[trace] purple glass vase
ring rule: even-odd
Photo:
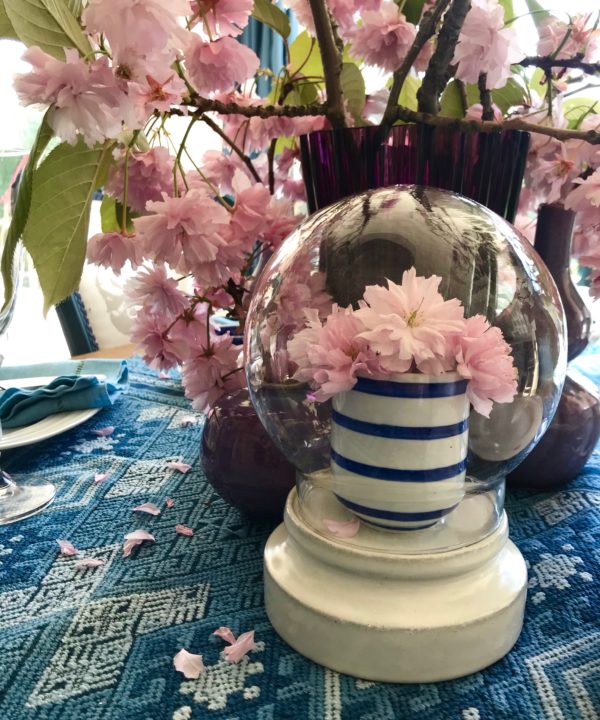
[[[577,476],[591,455],[600,437],[600,403],[595,384],[569,369],[556,413],[540,442],[521,464],[508,477],[509,487],[521,487],[530,489],[555,490],[565,485]],[[539,209],[534,247],[546,264],[556,283],[563,304],[567,324],[568,346],[568,359],[572,360],[580,354],[588,344],[591,328],[591,315],[571,278],[569,269],[571,253],[571,243],[575,213],[560,206],[543,204]]]
[[[387,137],[382,139],[380,129],[374,126],[314,132],[300,138],[302,168],[310,213],[344,198],[363,191],[398,184],[417,184],[455,191],[482,204],[511,222],[515,216],[524,173],[529,141],[529,133],[511,130],[492,133],[464,132],[450,128],[408,124],[393,127]]]

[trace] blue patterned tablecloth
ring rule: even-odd
[[[44,478],[58,485],[57,501],[38,516],[0,529],[0,720],[285,720],[468,720],[535,719],[570,720],[600,718],[600,454],[598,450],[578,480],[556,494],[510,494],[507,503],[512,537],[527,559],[530,576],[525,628],[514,650],[495,666],[463,679],[435,684],[396,686],[363,681],[329,671],[301,657],[276,636],[264,614],[262,586],[262,550],[271,526],[249,522],[219,498],[205,481],[198,460],[200,425],[182,427],[181,419],[190,412],[177,380],[159,380],[134,360],[131,386],[127,396],[83,425],[55,439],[3,454],[4,466],[18,478]],[[224,662],[219,656],[224,642],[210,635],[220,625],[229,625],[236,633],[255,628],[259,648],[238,665]],[[198,680],[187,680],[172,667],[172,657],[182,647],[203,655],[207,670]],[[98,569],[76,570],[73,558],[59,555],[56,538],[68,539],[87,556],[106,560]],[[156,542],[122,558],[123,534],[141,527],[155,534]],[[164,506],[160,517],[142,516],[131,509],[146,500]],[[600,353],[585,356],[579,364],[591,374],[600,372]],[[167,460],[182,460],[194,466],[186,475],[166,467]],[[194,528],[193,539],[174,533],[176,522]],[[97,438],[91,430],[112,424],[114,434]],[[96,471],[110,474],[105,482],[93,483]],[[174,507],[164,508],[165,495],[174,498]]]

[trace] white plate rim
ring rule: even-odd
[[[30,425],[9,429],[4,429],[0,441],[0,451],[12,449],[37,443],[63,433],[83,423],[98,413],[102,408],[91,408],[83,410],[71,411],[51,415]],[[27,434],[19,439],[19,434],[23,434],[25,430]],[[45,430],[44,424],[49,425]],[[34,434],[32,438],[31,434],[32,430]],[[36,434],[36,427],[39,434]]]

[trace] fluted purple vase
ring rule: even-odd
[[[309,209],[311,213],[343,198],[367,190],[398,184],[419,184],[454,191],[482,204],[512,223],[515,216],[522,184],[529,142],[529,133],[512,130],[491,133],[465,132],[449,128],[409,124],[393,127],[387,137],[382,139],[379,126],[318,131],[300,138],[302,167]]]

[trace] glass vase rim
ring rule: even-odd
[[[500,128],[488,131],[483,131],[475,129],[469,129],[447,125],[429,125],[417,122],[411,123],[410,122],[399,125],[394,125],[389,129],[386,137],[389,137],[392,131],[396,128],[407,128],[411,127],[420,128],[424,128],[441,129],[456,136],[472,135],[485,136],[492,136],[497,135],[518,137],[525,136],[530,136],[529,131],[512,128]],[[338,135],[351,133],[356,135],[362,131],[369,131],[374,132],[382,126],[380,125],[368,125],[364,126],[335,128],[324,128],[312,131],[298,136],[300,140],[307,139],[311,137],[322,137],[328,135]]]

